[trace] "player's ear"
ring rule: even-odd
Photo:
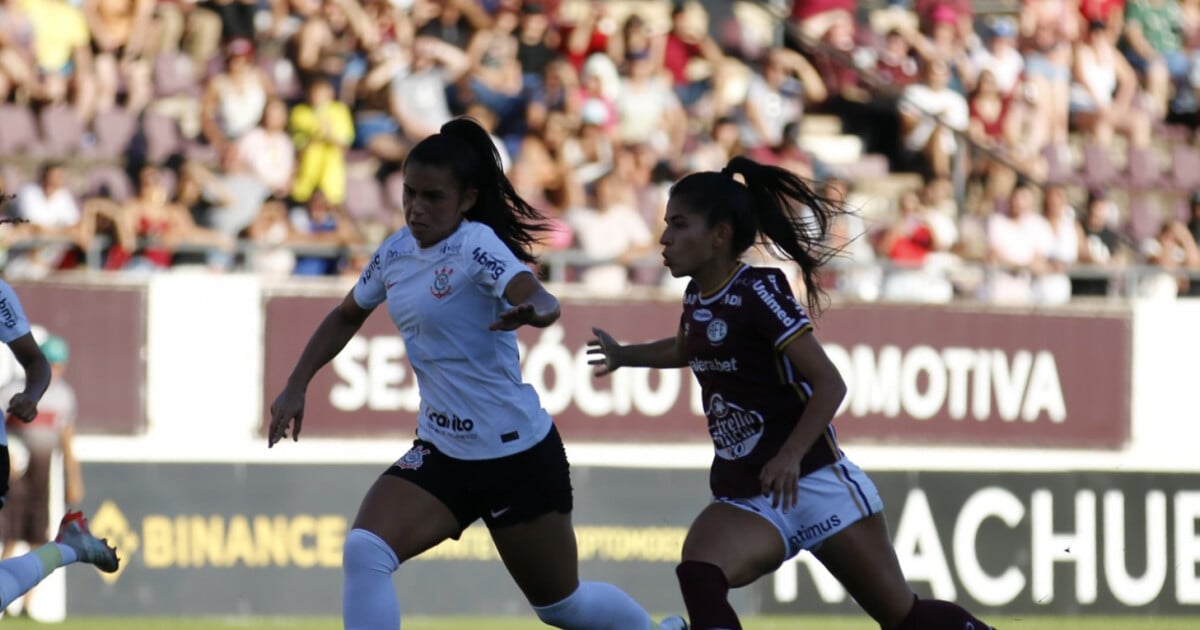
[[[459,205],[458,209],[460,213],[464,215],[470,211],[475,206],[479,193],[477,187],[468,187],[462,194],[459,201]]]
[[[713,226],[710,232],[714,249],[718,249],[731,242],[733,231],[732,225],[726,221],[720,221]]]

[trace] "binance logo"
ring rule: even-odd
[[[116,504],[111,501],[104,501],[93,516],[88,519],[91,532],[98,538],[107,538],[110,545],[115,546],[121,559],[120,568],[115,572],[110,574],[100,573],[101,577],[107,584],[115,583],[130,564],[133,554],[139,549],[140,537]]]

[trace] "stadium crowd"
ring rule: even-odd
[[[825,194],[842,197],[861,211],[837,230],[846,247],[831,289],[851,298],[944,301],[964,297],[1011,303],[1059,304],[1080,295],[1200,295],[1200,152],[1193,137],[1200,106],[1200,0],[1027,0],[977,11],[971,0],[916,0],[876,6],[845,0],[735,2],[582,0],[4,0],[0,5],[0,189],[17,195],[8,208],[30,222],[0,233],[9,277],[36,277],[79,266],[142,272],[167,268],[246,269],[274,276],[355,274],[374,245],[402,223],[400,165],[408,148],[455,115],[470,115],[489,129],[514,186],[556,226],[542,253],[592,293],[613,295],[670,282],[656,256],[667,188],[692,169],[718,169],[739,152],[821,181]],[[812,129],[830,119],[863,147],[847,159],[829,159]],[[883,190],[879,181],[911,182]]]

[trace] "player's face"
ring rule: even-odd
[[[692,276],[701,271],[714,262],[721,253],[720,245],[723,241],[721,226],[710,227],[703,216],[690,210],[687,203],[678,198],[673,198],[668,202],[665,220],[666,226],[660,238],[660,243],[663,247],[664,264],[674,277]]]
[[[406,165],[404,170],[403,207],[405,221],[421,247],[429,247],[443,240],[455,231],[466,213],[474,204],[477,194],[473,187],[463,191],[449,166],[431,165],[414,162]]]

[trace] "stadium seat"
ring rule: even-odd
[[[171,157],[181,153],[184,148],[183,140],[179,131],[177,122],[171,118],[148,109],[142,116],[141,130],[144,143],[144,159],[148,162],[154,164],[161,164]]]
[[[1109,148],[1094,144],[1089,144],[1084,148],[1082,180],[1084,184],[1090,188],[1106,189],[1112,186],[1119,174],[1113,163]]]
[[[1162,171],[1153,150],[1148,148],[1130,148],[1128,155],[1128,186],[1135,190],[1149,190],[1157,188],[1162,181]]]
[[[383,188],[373,176],[348,175],[346,199],[344,205],[346,212],[356,221],[379,219],[384,215],[384,201]]]
[[[98,113],[93,122],[93,129],[96,141],[91,154],[97,158],[114,160],[123,158],[138,130],[138,121],[136,115],[126,110],[118,108],[106,112]]]
[[[175,51],[168,51],[160,54],[155,60],[153,71],[153,80],[156,98],[168,98],[178,96],[192,96],[199,97],[202,90],[200,79],[197,74],[193,61],[185,54]]]
[[[1139,245],[1144,240],[1156,236],[1163,219],[1161,207],[1154,195],[1135,193],[1130,194],[1129,203],[1129,214],[1127,231],[1134,243]]]
[[[21,154],[30,158],[39,158],[43,155],[44,149],[38,137],[36,120],[32,111],[24,106],[12,104],[0,104],[0,155],[8,155]]]
[[[1200,187],[1200,150],[1185,144],[1174,144],[1172,148],[1171,166],[1169,172],[1169,182],[1173,188],[1186,192],[1190,192]]]
[[[79,156],[83,148],[84,126],[71,107],[64,105],[54,105],[42,109],[38,117],[41,134],[41,141],[44,148],[44,157],[51,160],[60,161]]]
[[[99,166],[89,169],[86,188],[83,196],[101,196],[106,197],[117,203],[121,203],[129,199],[132,193],[132,185],[126,173],[122,168],[115,166]]]

